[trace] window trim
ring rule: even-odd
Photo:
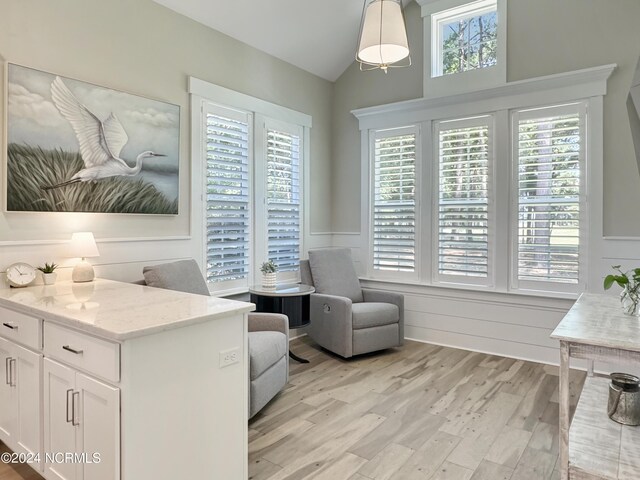
[[[202,153],[204,149],[204,142],[202,124],[203,102],[208,102],[234,110],[246,111],[253,114],[254,141],[249,143],[255,146],[255,117],[259,115],[297,125],[302,128],[301,175],[300,179],[302,192],[301,221],[301,258],[306,246],[310,245],[309,216],[310,181],[309,168],[311,160],[310,139],[313,118],[307,114],[285,107],[190,76],[188,90],[191,97],[191,189],[190,228],[193,245],[193,255],[203,272],[206,267],[206,244],[203,225],[205,192],[202,170],[206,165],[206,159]],[[210,290],[213,296],[225,296],[239,294],[248,292],[248,286],[236,286],[231,288]],[[250,273],[249,284],[259,282],[258,267],[252,262],[253,278]],[[251,248],[251,253],[256,249]]]
[[[495,278],[496,264],[495,249],[497,225],[496,210],[496,196],[497,192],[495,176],[497,170],[496,165],[496,111],[487,114],[463,118],[436,120],[432,121],[433,137],[433,181],[431,185],[432,191],[432,241],[431,245],[433,270],[432,275],[432,283],[447,286],[471,286],[489,289],[493,289],[495,285]],[[472,277],[443,274],[439,273],[439,165],[439,134],[441,125],[446,125],[453,129],[473,127],[487,125],[489,130],[488,183],[488,247],[487,251],[488,259],[488,272],[486,277]]]
[[[581,188],[579,203],[580,210],[579,229],[579,258],[586,258],[589,250],[590,215],[588,214],[590,206],[589,184],[587,174],[590,163],[588,143],[589,131],[588,100],[554,105],[543,105],[522,109],[514,109],[510,113],[511,159],[511,188],[513,193],[510,199],[510,230],[509,234],[510,246],[510,291],[519,291],[524,293],[539,292],[550,292],[570,294],[576,294],[585,290],[587,283],[589,262],[580,261],[579,266],[579,276],[577,284],[545,281],[519,280],[518,256],[519,250],[519,217],[518,174],[519,160],[517,136],[519,131],[518,124],[521,119],[533,119],[541,117],[540,112],[547,112],[554,116],[577,113],[580,118],[583,136],[581,140],[580,165],[580,184]]]

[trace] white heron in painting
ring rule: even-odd
[[[51,94],[54,103],[64,118],[70,123],[77,137],[81,155],[85,167],[72,176],[70,180],[54,185],[42,186],[42,190],[49,190],[81,182],[95,181],[113,176],[135,176],[141,171],[143,159],[166,156],[152,151],[144,151],[137,156],[135,167],[130,167],[120,156],[121,151],[129,139],[127,134],[117,117],[112,113],[108,116],[106,120],[102,121],[78,100],[58,76],[51,84]]]

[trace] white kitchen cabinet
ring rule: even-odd
[[[41,412],[40,408],[41,388],[41,369],[42,355],[31,351],[4,338],[0,337],[0,360],[4,368],[0,388],[0,439],[13,450],[17,453],[36,454],[41,453]]]
[[[86,286],[63,281],[55,285],[0,290],[0,437],[12,450],[41,452],[43,475],[48,480],[152,480],[181,478],[198,479],[247,480],[248,357],[247,313],[255,308],[252,304],[105,280],[97,279]],[[220,361],[221,352],[238,351],[237,363],[227,364]],[[80,292],[83,299],[91,298],[90,307],[78,309]]]
[[[120,394],[119,389],[103,383],[46,357],[44,361],[44,411],[45,455],[46,459],[45,472],[47,478],[59,480],[118,480],[120,476],[120,420]],[[68,453],[76,455],[71,461],[59,455]]]

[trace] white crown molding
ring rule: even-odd
[[[444,108],[451,112],[451,108],[458,106],[467,113],[498,110],[504,108],[516,108],[560,101],[569,101],[604,95],[607,93],[607,80],[618,65],[611,64],[506,83],[505,85],[472,92],[427,99],[423,98],[364,108],[353,110],[351,113],[358,118],[361,130],[372,128],[382,128],[386,125],[400,125],[397,120],[410,122],[439,118]]]

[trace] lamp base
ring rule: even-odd
[[[72,272],[72,278],[73,282],[79,283],[84,282],[90,282],[94,280],[95,276],[94,270],[92,266],[87,261],[83,259],[74,268]]]

